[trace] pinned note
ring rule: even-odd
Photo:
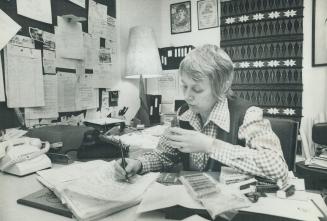
[[[0,45],[0,51],[9,41],[21,28],[21,26],[19,25],[13,20],[5,13],[0,9],[0,28],[1,32]]]
[[[21,15],[32,19],[50,24],[52,24],[52,19],[51,4],[50,0],[17,0],[17,13]]]
[[[9,108],[21,107],[33,107],[44,106],[44,90],[42,70],[41,51],[36,49],[19,47],[11,44],[8,44],[5,51],[5,65],[6,69],[5,73],[6,85],[7,104]]]

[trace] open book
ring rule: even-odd
[[[153,181],[157,178],[158,174],[154,173],[150,173],[143,176],[139,176],[137,175],[132,178],[132,183],[119,182],[114,179],[114,170],[113,166],[114,162],[106,162],[101,160],[89,161],[91,162],[78,163],[56,169],[45,170],[37,172],[39,181],[52,190],[71,211],[78,220],[88,221],[98,219],[121,210],[138,204],[141,200],[141,196]]]

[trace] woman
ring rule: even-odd
[[[263,113],[261,109],[250,105],[245,101],[232,95],[231,84],[233,77],[233,63],[227,54],[221,49],[214,45],[203,45],[190,52],[181,63],[179,70],[184,95],[187,105],[179,109],[178,114],[179,127],[170,127],[160,139],[157,149],[142,156],[137,159],[127,159],[126,174],[120,165],[119,161],[115,164],[116,176],[119,180],[137,173],[145,173],[151,171],[167,171],[182,161],[185,169],[199,171],[213,170],[218,172],[222,164],[232,167],[241,172],[271,179],[286,181],[288,172],[288,168],[284,159],[279,140],[272,130],[269,120],[263,118]]]

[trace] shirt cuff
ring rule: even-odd
[[[144,174],[151,171],[150,167],[151,165],[149,161],[144,157],[140,157],[135,160],[137,160],[141,162],[141,168],[138,172],[138,174]]]

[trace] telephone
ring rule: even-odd
[[[28,174],[47,168],[51,167],[51,162],[49,158],[44,154],[49,150],[50,146],[49,142],[41,142],[41,139],[24,137],[23,138],[19,138],[5,141],[0,143],[0,169],[1,171],[16,175],[21,176]]]

